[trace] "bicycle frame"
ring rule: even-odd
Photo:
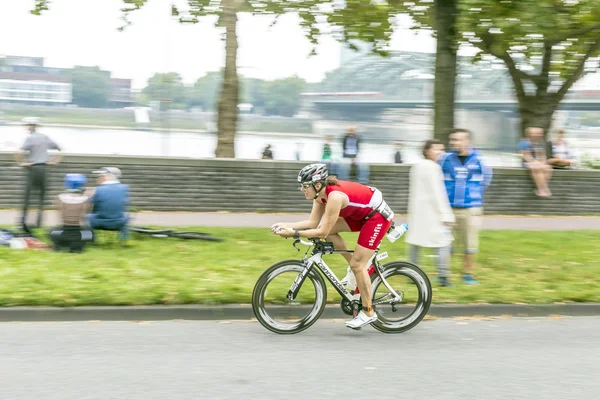
[[[326,251],[320,250],[316,251],[308,258],[304,257],[303,262],[305,268],[294,281],[291,286],[286,297],[289,301],[293,301],[311,269],[316,266],[333,286],[339,294],[349,302],[357,301],[360,297],[360,294],[352,295],[344,286],[339,279],[322,258],[323,254],[330,254],[353,253],[353,250],[334,250],[331,245],[331,248],[325,247]],[[389,284],[382,275],[382,268],[379,261],[387,257],[387,253],[383,253],[379,256],[379,246],[368,261],[366,265],[374,265],[375,271],[383,283],[390,293],[379,298],[373,301],[373,305],[388,303],[397,303],[402,301],[402,296],[397,293]],[[309,242],[299,241],[304,244],[312,246],[314,244]],[[390,294],[394,298],[383,301],[383,298],[389,297]]]

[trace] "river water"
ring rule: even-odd
[[[160,156],[188,158],[213,158],[216,145],[216,134],[174,131],[167,133],[153,131],[75,128],[41,126],[38,131],[46,134],[56,141],[65,153],[72,154],[103,155]],[[271,144],[275,160],[295,160],[297,151],[302,161],[312,162],[320,159],[323,143],[322,138],[305,135],[271,134],[267,133],[247,134],[237,134],[235,146],[236,158],[245,159],[260,159],[265,145]],[[382,164],[393,163],[396,150],[391,144],[371,143],[364,142],[361,146],[360,160],[370,164]],[[0,126],[0,151],[9,152],[17,150],[26,138],[27,133],[23,126],[15,125]],[[515,154],[489,152],[483,151],[484,157],[490,166],[518,166],[520,162]],[[401,151],[404,161],[409,164],[421,158],[419,146],[423,143],[405,143]],[[583,139],[570,142],[580,155],[584,147],[596,149],[600,148],[599,140]],[[334,158],[341,156],[341,143],[333,143]]]

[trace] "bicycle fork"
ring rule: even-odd
[[[307,260],[302,260],[304,267],[303,271],[298,275],[292,284],[286,296],[286,297],[290,302],[294,300],[298,294],[298,293],[308,274],[313,264],[312,261],[309,266]]]

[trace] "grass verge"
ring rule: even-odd
[[[114,234],[100,234],[101,243],[81,254],[12,250],[6,247],[0,247],[0,306],[42,305],[53,306],[178,304],[250,304],[252,289],[258,277],[268,266],[285,259],[301,258],[302,254],[293,249],[291,239],[285,240],[270,234],[267,229],[246,228],[242,229],[197,227],[187,229],[207,232],[228,239],[221,243],[132,236],[129,247],[122,247],[112,242]],[[434,303],[527,303],[600,302],[600,264],[597,255],[600,244],[600,234],[595,231],[534,232],[530,231],[484,231],[481,235],[481,252],[478,256],[476,275],[482,284],[468,287],[460,282],[461,260],[457,255],[452,261],[454,288],[434,288]],[[404,242],[389,243],[385,238],[381,249],[389,253],[388,261],[405,258],[406,251]],[[340,255],[329,255],[326,260],[340,278],[345,274],[346,265]],[[420,263],[431,277],[436,275],[434,259],[425,255]],[[340,296],[329,286],[329,302],[338,303]],[[355,243],[357,234],[345,234],[349,243]]]

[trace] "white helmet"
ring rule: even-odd
[[[298,177],[298,182],[303,183],[307,182],[314,183],[324,181],[328,178],[329,174],[327,166],[324,164],[311,164],[306,166],[299,172]]]

